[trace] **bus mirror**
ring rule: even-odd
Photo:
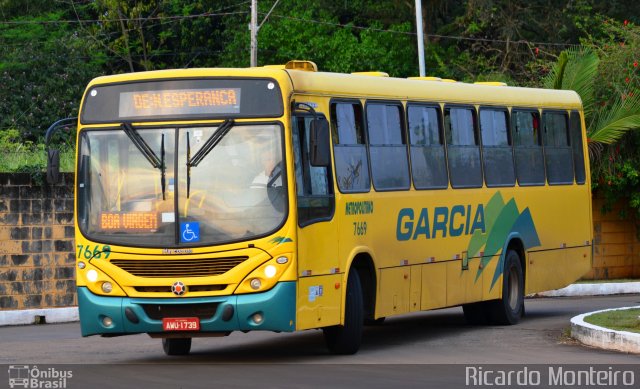
[[[310,133],[310,162],[312,166],[319,167],[325,167],[329,166],[330,162],[329,135],[329,129],[328,122],[322,118],[311,120]]]
[[[57,184],[60,179],[60,168],[59,170],[60,159],[59,150],[53,149],[48,149],[47,164],[47,168],[46,175],[47,183],[52,184]]]

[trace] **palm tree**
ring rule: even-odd
[[[562,52],[552,70],[543,81],[544,88],[575,90],[580,96],[583,103],[590,156],[592,160],[597,159],[603,147],[617,142],[627,131],[640,128],[640,94],[634,90],[622,95],[618,95],[611,103],[595,106],[595,87],[594,82],[597,76],[600,60],[594,52],[587,48],[572,48]]]

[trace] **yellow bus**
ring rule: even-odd
[[[469,323],[516,324],[524,313],[524,295],[565,286],[590,270],[592,258],[591,199],[583,115],[580,98],[575,92],[511,87],[496,83],[479,85],[428,78],[398,79],[377,72],[348,74],[319,72],[311,61],[291,61],[285,65],[240,69],[183,69],[106,76],[92,80],[84,93],[78,118],[76,196],[77,291],[82,335],[113,336],[142,333],[161,339],[168,355],[188,354],[192,338],[258,330],[283,332],[322,328],[331,353],[354,354],[361,344],[363,325],[414,311],[461,306]]]

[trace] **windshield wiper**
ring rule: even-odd
[[[160,169],[161,173],[161,183],[163,200],[165,200],[165,190],[166,184],[165,169],[166,171],[165,160],[164,133],[162,134],[161,141],[161,157],[159,158],[131,124],[127,122],[123,122],[121,126],[123,130],[133,143],[154,168]]]
[[[230,130],[234,126],[234,121],[227,118],[207,140],[201,148],[197,151],[193,157],[191,157],[189,134],[187,131],[187,164],[186,162],[187,170],[187,199],[190,195],[191,168],[197,166],[217,145]]]

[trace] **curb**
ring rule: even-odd
[[[7,311],[0,311],[0,326],[15,325],[28,325],[33,324],[56,323],[79,321],[78,307],[67,307],[65,308],[35,309]]]
[[[567,297],[590,296],[604,295],[627,294],[631,294],[640,293],[640,282],[622,282],[620,283],[582,283],[572,284],[564,288],[560,289],[536,293],[532,296],[553,297]]]
[[[588,323],[584,321],[584,317],[597,313],[609,311],[632,309],[633,308],[640,308],[639,306],[600,310],[583,314],[576,316],[571,319],[571,336],[584,344],[603,349],[619,351],[636,354],[640,354],[640,334],[624,331],[613,330]]]

